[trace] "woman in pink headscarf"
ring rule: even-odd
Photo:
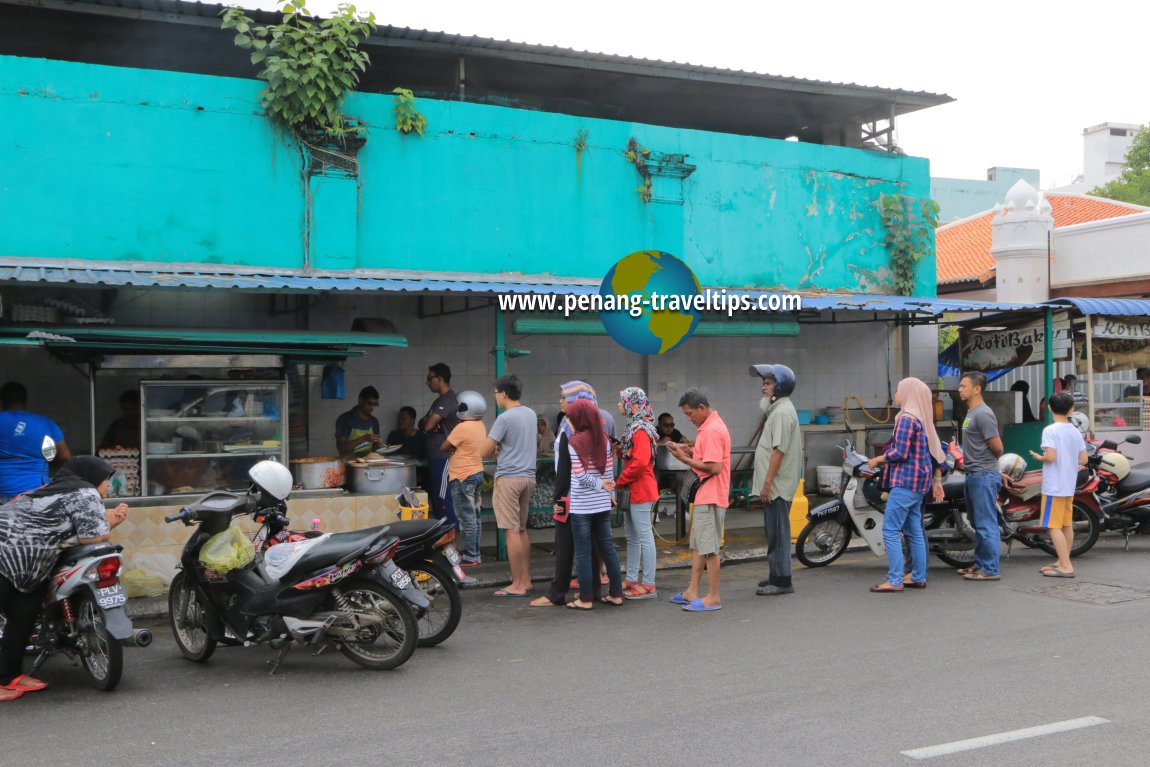
[[[884,454],[871,459],[868,464],[872,469],[885,464],[884,488],[890,489],[884,514],[883,535],[888,561],[888,581],[870,587],[876,593],[902,593],[906,587],[926,589],[927,562],[925,539],[922,526],[922,508],[925,496],[932,491],[935,502],[942,500],[941,468],[946,458],[934,425],[931,392],[925,383],[915,377],[900,380],[895,396],[895,404],[901,408],[896,417],[894,435]],[[904,561],[901,534],[905,534],[910,545],[911,573],[904,575]]]

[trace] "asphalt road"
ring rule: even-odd
[[[665,765],[713,763],[736,765],[1145,765],[1150,759],[1150,597],[1150,539],[1138,537],[1129,553],[1110,538],[1078,562],[1080,577],[1074,581],[1043,578],[1036,571],[1048,559],[1039,552],[1016,550],[998,583],[967,583],[932,558],[929,589],[900,595],[871,595],[866,588],[881,579],[885,566],[865,552],[853,553],[826,569],[796,571],[796,595],[772,598],[754,597],[755,581],[766,573],[764,563],[733,566],[724,571],[724,610],[708,614],[686,614],[665,600],[683,584],[684,572],[661,573],[660,600],[580,613],[467,591],[463,625],[442,647],[422,650],[396,672],[362,671],[335,653],[314,657],[294,651],[276,676],[269,676],[266,648],[221,649],[206,666],[183,661],[161,623],[153,647],[128,651],[124,682],[110,695],[88,689],[80,670],[57,658],[42,673],[52,687],[0,708],[3,767],[73,764],[152,765]],[[1089,716],[1105,718],[1108,724],[918,761],[902,751]],[[1027,591],[1055,587],[1137,599],[1102,605]]]

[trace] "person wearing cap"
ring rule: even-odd
[[[802,476],[803,467],[802,438],[797,412],[790,398],[796,383],[795,373],[788,367],[780,364],[757,364],[750,367],[750,375],[762,380],[760,408],[767,416],[755,452],[752,492],[757,491],[763,505],[764,528],[768,542],[768,578],[759,582],[756,594],[763,596],[793,594],[791,555],[790,508]]]
[[[488,410],[485,398],[478,391],[466,390],[458,394],[457,416],[459,421],[443,441],[442,451],[450,456],[448,466],[448,485],[454,511],[459,519],[463,539],[460,548],[461,567],[471,567],[481,564],[480,543],[482,532],[481,509],[484,474],[481,455],[488,435],[482,419]]]

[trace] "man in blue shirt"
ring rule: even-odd
[[[71,459],[71,453],[58,426],[50,419],[27,411],[27,391],[24,385],[17,382],[9,382],[0,387],[0,503],[29,490],[42,486],[48,481],[48,464],[43,455],[44,438],[50,438],[56,443],[56,454],[54,462],[61,463]]]

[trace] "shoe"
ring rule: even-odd
[[[460,563],[460,567],[465,568],[475,567],[482,564],[482,560],[470,560],[462,559]]]
[[[905,587],[902,585],[892,585],[885,581],[870,587],[869,591],[872,593],[903,593]]]
[[[465,576],[459,583],[459,585],[464,586],[468,586],[476,584],[480,581],[472,576]]]
[[[794,588],[790,586],[785,587],[769,584],[764,587],[756,590],[756,595],[765,596],[770,596],[790,594],[794,593]]]
[[[759,581],[757,585],[760,588],[764,588],[770,585],[770,583],[769,579],[766,579]]]

